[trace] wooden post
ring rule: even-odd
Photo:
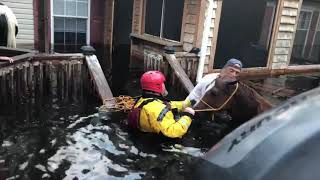
[[[39,16],[38,20],[39,28],[38,26],[39,40],[39,51],[42,52],[48,52],[48,48],[46,44],[47,40],[48,40],[46,34],[47,36],[47,28],[48,20],[47,13],[48,15],[47,8],[47,1],[46,1],[41,0],[37,2],[39,2],[38,11]]]
[[[190,93],[194,87],[194,86],[185,72],[176,58],[175,53],[172,47],[165,46],[165,57],[168,62],[170,65],[173,71],[177,77],[180,81],[180,82],[183,86],[185,90],[187,90],[188,93]]]
[[[90,46],[85,46],[81,48],[83,51],[84,56],[85,54],[85,59],[91,76],[95,85],[102,102],[107,99],[112,99],[113,97],[112,91],[111,90],[108,84],[97,58],[97,57],[92,53],[96,51]],[[106,101],[109,103],[109,102],[112,103],[114,102]]]

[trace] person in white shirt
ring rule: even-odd
[[[200,100],[207,90],[211,89],[215,84],[215,82],[216,78],[229,79],[237,78],[239,75],[241,71],[242,67],[242,63],[240,60],[232,58],[233,59],[228,60],[227,62],[221,70],[220,73],[213,73],[205,75],[198,83],[190,93],[185,100],[191,102],[192,106],[196,105]]]

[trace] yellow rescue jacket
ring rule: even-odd
[[[192,119],[187,115],[183,115],[178,119],[174,119],[174,115],[171,109],[177,109],[180,113],[186,106],[190,106],[190,101],[171,101],[166,103],[158,98],[153,98],[155,100],[148,103],[141,108],[140,114],[139,125],[139,129],[144,132],[161,133],[166,136],[172,138],[181,138],[187,131],[192,121]],[[134,106],[136,108],[143,102],[152,98],[144,98],[142,96]]]

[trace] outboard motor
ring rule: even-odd
[[[281,105],[265,113],[260,115],[239,127],[223,139],[210,150],[196,166],[196,172],[194,174],[196,178],[201,179],[234,180],[311,180],[320,179],[320,170],[319,170],[320,156],[320,87],[290,99]]]

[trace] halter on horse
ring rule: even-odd
[[[234,81],[230,82],[231,81],[225,81],[220,78],[216,78],[215,86],[208,90],[202,98],[200,102],[193,108],[197,111],[207,111],[216,112],[222,110],[227,110],[231,116],[233,120],[241,123],[250,119],[258,114],[263,112],[271,108],[273,106],[269,102],[260,95],[253,89],[241,82]]]

